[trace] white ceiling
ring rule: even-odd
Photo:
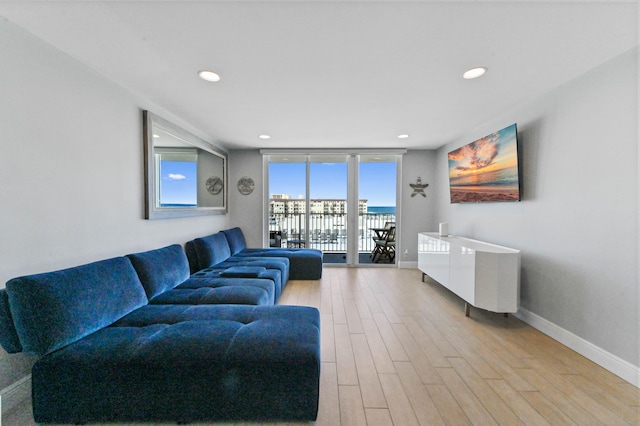
[[[637,2],[493,2],[477,1],[304,2],[188,1],[0,1],[0,14],[95,70],[194,126],[215,142],[229,148],[336,148],[436,148],[525,101],[535,98],[638,45],[638,6]],[[479,65],[488,67],[488,73],[480,79],[467,81],[460,77],[467,68]],[[204,68],[218,71],[223,81],[213,84],[199,80],[196,72]],[[263,132],[272,136],[267,142],[258,138]],[[397,139],[402,132],[410,135],[409,139]]]

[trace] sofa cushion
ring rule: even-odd
[[[14,324],[9,305],[8,295],[5,289],[0,289],[0,345],[9,353],[16,353],[22,351],[22,347],[16,330]]]
[[[278,269],[281,273],[283,285],[288,282],[290,273],[290,262],[288,258],[284,257],[266,257],[232,256],[223,262],[215,266],[235,267],[234,266],[260,267],[264,267],[267,269]]]
[[[185,253],[189,263],[190,271],[191,275],[201,269],[198,261],[197,256],[195,249],[195,245],[193,240],[192,240],[185,243]]]
[[[9,304],[19,338],[25,352],[43,355],[54,351],[78,340],[110,324],[139,307],[147,304],[146,294],[130,261],[125,257],[119,257],[62,270],[16,278],[7,282],[7,291],[9,298]]]
[[[240,252],[246,248],[246,241],[242,231],[239,227],[235,227],[230,229],[222,231],[226,237],[231,251],[231,255],[234,255]]]
[[[280,270],[276,269],[266,269],[256,277],[260,279],[271,280],[275,286],[275,300],[278,301],[285,285]],[[214,279],[219,278],[231,280],[241,279],[242,278],[224,277],[221,275],[226,269],[226,267],[220,268],[214,266],[212,267],[206,268],[199,271],[191,276],[192,279]]]
[[[178,286],[175,290],[184,289],[217,288],[224,287],[256,287],[265,291],[269,295],[270,304],[275,304],[277,301],[275,297],[275,292],[276,284],[270,279],[238,278],[232,278],[215,277],[213,278],[190,278]]]
[[[151,299],[160,294],[175,287],[190,277],[190,272],[187,258],[184,251],[180,245],[175,244],[163,248],[127,255],[135,269],[144,288],[148,298]]]
[[[262,288],[254,286],[225,286],[216,288],[204,287],[193,289],[173,289],[161,294],[150,300],[149,304],[158,304],[162,305],[173,304],[204,305],[226,304],[247,305],[274,305],[273,294]]]
[[[222,271],[220,275],[223,277],[246,278],[257,278],[266,271],[266,267],[252,266],[232,266]]]
[[[215,234],[193,240],[194,248],[200,269],[212,266],[224,261],[230,257],[231,253],[229,245],[225,236],[221,231]]]
[[[316,328],[320,328],[318,309],[313,307],[284,305],[268,306],[232,305],[146,305],[128,314],[114,323],[109,327],[143,327],[154,324],[174,324],[187,321],[208,321],[215,320],[240,322],[246,324],[261,320],[281,320],[290,324],[306,322],[311,324]]]

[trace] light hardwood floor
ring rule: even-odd
[[[640,424],[640,390],[515,318],[473,309],[469,318],[464,316],[464,302],[434,281],[421,282],[421,273],[414,269],[378,268],[329,268],[324,268],[323,279],[316,281],[290,281],[279,303],[315,306],[320,310],[322,319],[322,361],[319,414],[315,425],[463,425],[467,424],[498,425],[636,425]],[[15,426],[31,425],[29,406],[15,413],[4,424]]]

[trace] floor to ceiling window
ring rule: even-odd
[[[335,155],[312,155],[308,156],[309,166],[309,216],[310,220],[309,233],[309,247],[316,248],[323,251],[325,262],[340,263],[346,263],[348,248],[347,244],[348,226],[347,217],[349,209],[347,203],[348,181],[348,156],[343,154]]]
[[[396,205],[397,189],[398,155],[376,155],[359,155],[358,160],[358,198],[363,204],[364,209],[359,216],[359,263],[366,263],[370,261],[374,263],[395,263]]]
[[[286,153],[264,153],[268,176],[268,219],[269,245],[276,247],[306,247],[322,250],[325,264],[395,264],[395,241],[397,185],[401,157],[400,153],[364,154],[341,152],[326,152],[310,154]]]
[[[302,247],[306,245],[307,237],[307,194],[308,190],[307,179],[307,155],[270,155],[268,164],[269,206],[268,210],[269,218],[269,244],[273,247]]]

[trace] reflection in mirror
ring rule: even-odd
[[[227,158],[226,154],[199,138],[147,111],[143,111],[146,179],[145,178],[146,200],[145,219],[154,219],[216,214],[223,214],[227,212]]]

